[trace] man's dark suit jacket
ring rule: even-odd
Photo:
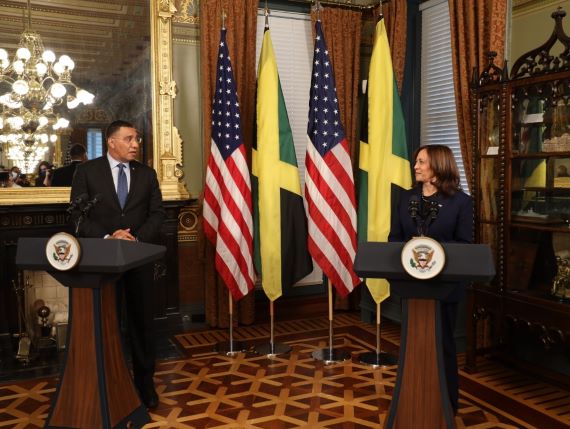
[[[55,169],[52,177],[51,186],[71,186],[77,165],[81,164],[81,161],[72,161],[69,165]]]
[[[91,200],[96,196],[99,201],[91,210],[87,219],[83,220],[79,233],[82,237],[103,237],[117,230],[130,228],[130,232],[140,242],[159,243],[162,224],[165,214],[162,204],[162,197],[155,170],[136,161],[131,161],[129,165],[130,171],[130,187],[125,207],[121,210],[114,183],[110,165],[106,156],[79,164],[77,167],[72,186],[71,195],[71,202],[84,193]]]

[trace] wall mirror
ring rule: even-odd
[[[90,159],[100,155],[103,143],[102,131],[110,121],[120,118],[134,122],[144,137],[138,160],[154,167],[157,171],[165,201],[190,197],[182,181],[182,143],[172,123],[172,103],[177,91],[172,77],[171,38],[171,18],[176,10],[173,0],[119,0],[115,1],[77,0],[7,0],[0,3],[0,48],[7,50],[10,63],[15,59],[21,36],[26,27],[40,35],[44,48],[55,52],[56,60],[67,54],[72,60],[71,81],[79,87],[95,95],[93,103],[62,111],[69,121],[68,129],[57,131],[57,141],[50,142],[44,157],[51,165],[62,166],[68,159],[68,150],[72,143],[80,143],[86,146]],[[63,203],[68,201],[70,188],[34,187],[0,188],[0,204]],[[8,168],[16,163],[9,158],[7,143],[1,143],[0,164]],[[25,172],[33,178],[37,171],[37,161],[32,169],[29,165]],[[6,93],[6,82],[0,84],[0,93]]]

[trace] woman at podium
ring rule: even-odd
[[[388,240],[395,242],[405,242],[416,236],[427,236],[443,243],[473,243],[473,199],[461,190],[459,171],[450,147],[442,145],[427,145],[416,150],[413,156],[415,184],[412,189],[401,193],[399,201],[391,218],[391,229]],[[459,302],[464,299],[464,288],[456,288],[456,291],[441,302],[444,360],[447,384],[451,404],[456,414],[458,407],[458,373],[454,333]]]

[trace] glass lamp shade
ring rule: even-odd
[[[50,93],[55,99],[59,99],[63,97],[66,93],[67,91],[64,85],[63,85],[59,83],[55,83],[51,86],[50,91]]]
[[[0,49],[0,61],[4,61],[9,59],[8,53],[5,49],[1,48]]]
[[[79,99],[76,97],[68,97],[67,106],[70,109],[75,109],[80,103]]]
[[[77,92],[77,99],[82,103],[85,105],[91,104],[93,102],[95,95],[85,90],[81,89]]]
[[[48,69],[48,68],[46,64],[42,62],[38,62],[36,65],[36,72],[38,75],[38,76],[42,77],[47,73]]]
[[[24,47],[20,47],[16,52],[16,57],[24,62],[29,60],[31,56],[30,50]]]
[[[71,71],[72,70],[74,69],[75,65],[72,59],[67,55],[61,55],[58,62],[64,67]]]
[[[39,128],[43,127],[47,125],[49,121],[47,117],[43,116],[40,116],[38,119],[38,128]]]
[[[16,81],[12,84],[12,88],[15,93],[21,96],[26,95],[29,91],[29,86],[27,82],[21,79]]]
[[[10,124],[11,128],[16,129],[21,129],[24,124],[24,121],[22,117],[18,116],[14,117],[8,118],[7,122]]]
[[[55,61],[56,57],[53,51],[49,50],[47,50],[43,52],[42,57],[43,61],[47,63],[52,63]]]
[[[53,65],[53,69],[54,71],[58,76],[65,72],[65,68],[63,64],[62,63],[58,61]]]
[[[13,68],[15,72],[19,75],[21,75],[25,70],[25,66],[23,61],[19,60],[18,60],[13,63]]]

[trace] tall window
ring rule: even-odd
[[[453,151],[461,176],[461,187],[468,192],[468,185],[465,174],[459,139],[456,111],[455,95],[454,91],[449,8],[447,0],[430,0],[420,5],[422,27],[421,38],[421,106],[420,145],[437,144],[443,144],[449,146]]]
[[[103,155],[103,133],[101,129],[93,128],[89,128],[87,131],[87,155],[88,159],[94,159]]]

